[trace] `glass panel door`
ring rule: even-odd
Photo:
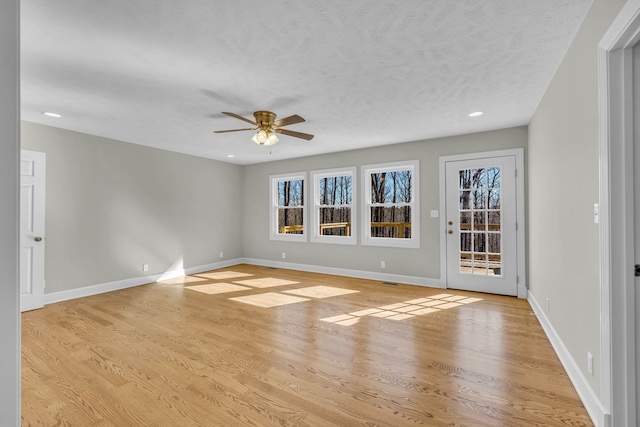
[[[473,158],[458,160],[445,161],[445,200],[444,241],[446,248],[446,258],[445,262],[447,287],[452,288],[507,295],[518,295],[517,259],[517,231],[515,155]]]
[[[464,274],[491,276],[502,276],[502,238],[500,192],[501,167],[496,166],[485,168],[461,169],[458,173],[460,203],[458,207],[460,244],[459,251],[459,273]]]

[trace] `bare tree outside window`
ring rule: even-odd
[[[413,174],[411,170],[399,170],[395,171],[370,173],[371,185],[371,237],[394,238],[411,238],[411,215],[413,192]]]
[[[338,176],[322,177],[319,181],[319,234],[326,236],[351,236],[352,192],[352,177],[349,175]]]
[[[303,217],[304,195],[304,180],[284,180],[277,183],[278,193],[278,233],[283,234],[303,234],[304,228]]]

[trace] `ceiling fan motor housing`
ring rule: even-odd
[[[276,118],[276,114],[268,111],[255,111],[254,115],[256,122],[260,127],[262,129],[268,128],[274,122]]]

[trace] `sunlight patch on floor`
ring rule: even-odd
[[[199,285],[184,287],[187,289],[212,295],[215,294],[219,294],[231,292],[235,292],[252,289],[248,287],[232,284],[227,283],[219,283]]]
[[[252,274],[245,273],[230,271],[224,271],[220,272],[213,272],[199,273],[194,276],[196,276],[214,280],[225,280],[238,278],[243,277],[249,277],[254,275]]]
[[[265,278],[261,278],[253,279],[238,281],[233,282],[237,284],[250,286],[256,288],[266,288],[297,284],[300,283],[299,282],[269,277]]]
[[[382,318],[397,321],[405,320],[419,316],[437,312],[481,301],[483,299],[449,294],[439,294],[437,295],[410,300],[400,303],[396,303],[358,311],[342,314],[320,319],[322,321],[343,326],[351,326],[358,323],[361,318],[368,316]]]
[[[293,290],[283,291],[283,293],[297,295],[305,297],[320,298],[324,298],[348,294],[360,292],[356,291],[347,289],[332,287],[320,285],[311,287],[297,289]]]
[[[268,308],[290,304],[306,301],[310,299],[279,293],[270,292],[269,293],[230,298],[228,299],[235,301],[260,307]]]

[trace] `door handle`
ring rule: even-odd
[[[33,239],[37,242],[38,242],[42,241],[42,237],[38,236],[37,236]]]

